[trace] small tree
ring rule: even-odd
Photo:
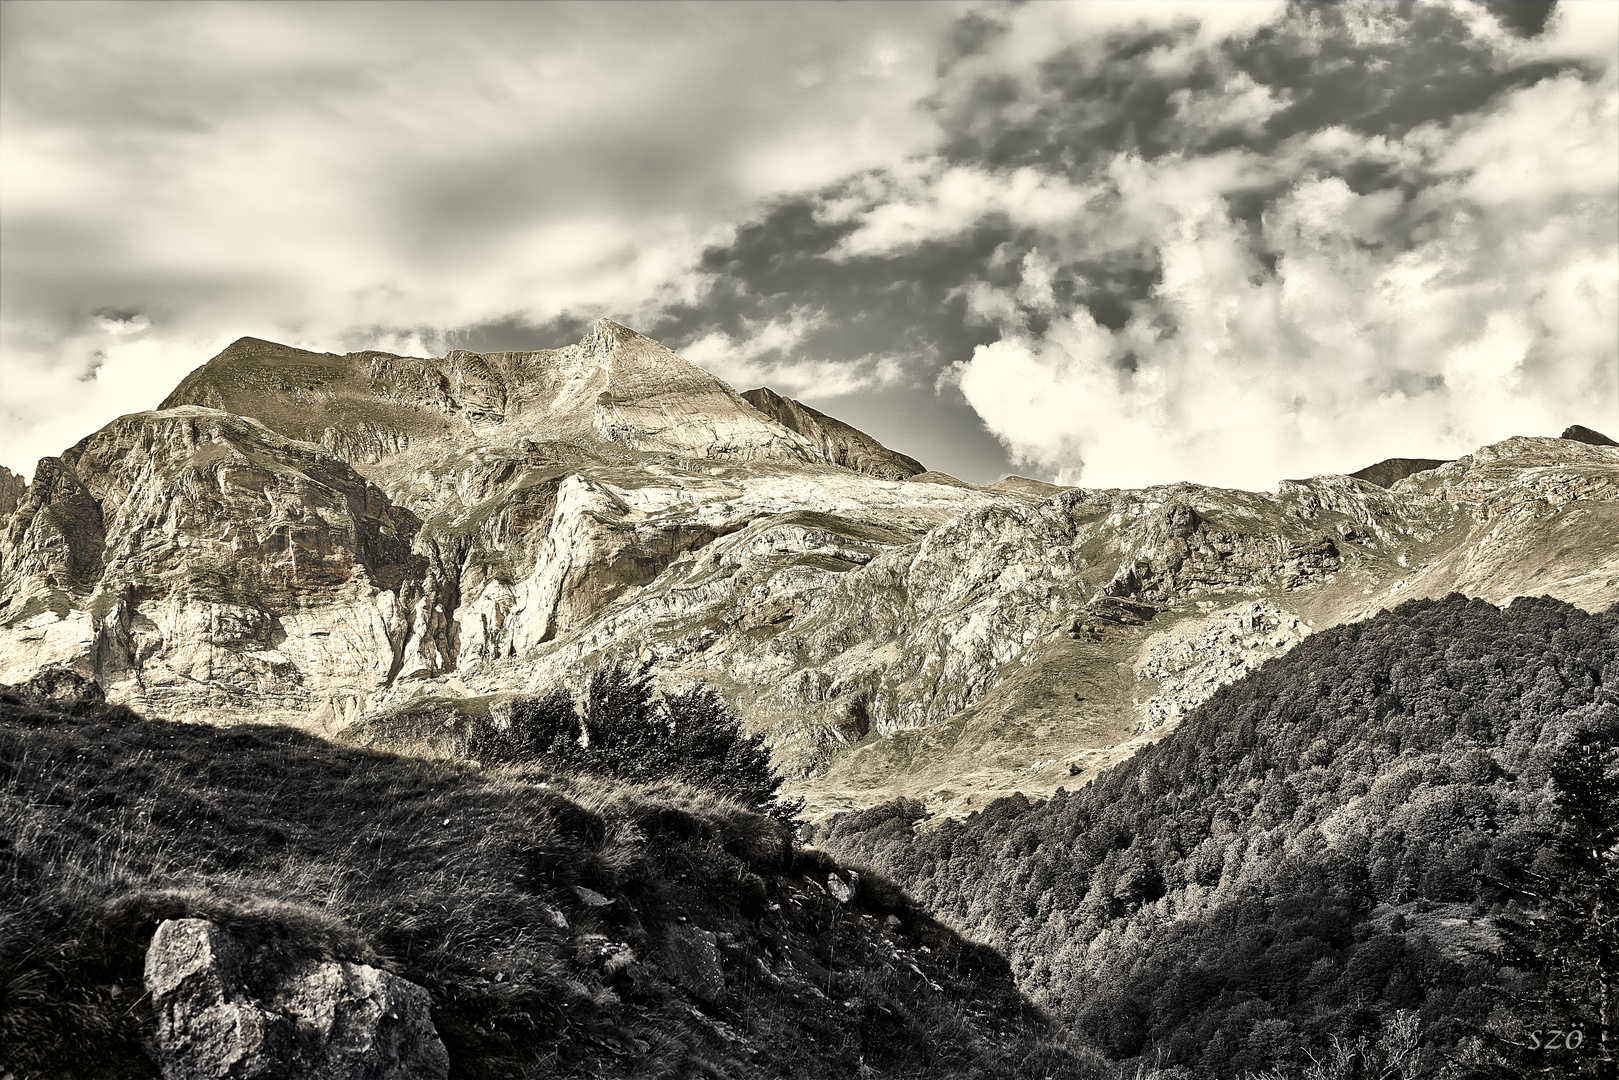
[[[514,763],[546,758],[560,765],[577,764],[582,755],[580,744],[580,722],[571,697],[566,691],[558,688],[538,698],[520,699],[514,702],[509,725],[503,728],[487,722],[474,726],[468,735],[468,753],[476,759],[492,763]]]
[[[651,779],[668,775],[667,716],[656,697],[648,664],[635,668],[614,664],[592,673],[580,706],[580,718],[585,740],[585,766],[628,779]]]
[[[560,766],[593,771],[631,780],[673,778],[715,790],[794,827],[805,802],[801,799],[782,801],[777,794],[782,781],[773,771],[763,735],[744,736],[739,719],[714,689],[702,684],[676,694],[658,696],[648,665],[635,667],[613,664],[594,672],[578,705],[562,690],[516,704],[508,731],[490,730],[469,741],[469,749],[482,759],[505,762],[547,759]]]
[[[692,783],[717,789],[792,826],[805,805],[802,797],[783,802],[777,793],[783,781],[773,770],[763,734],[743,735],[739,718],[712,687],[700,684],[664,700],[669,732],[666,754],[676,775]]]

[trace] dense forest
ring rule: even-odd
[[[1176,1075],[1460,1076],[1613,1075],[1612,1007],[1619,893],[1619,607],[1595,615],[1547,598],[1518,600],[1505,610],[1458,595],[1416,603],[1319,634],[1215,695],[1169,736],[1094,782],[1040,804],[1008,798],[965,820],[927,821],[920,805],[903,800],[823,822],[816,843],[890,874],[936,915],[1007,954],[1023,987],[1079,1037],[1117,1061],[1137,1061]]]

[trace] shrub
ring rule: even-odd
[[[774,773],[763,735],[744,735],[739,719],[714,689],[702,684],[678,693],[659,696],[647,665],[632,667],[615,664],[594,672],[578,705],[560,688],[540,698],[521,700],[514,707],[510,725],[502,730],[490,722],[476,728],[469,738],[469,751],[481,760],[499,763],[542,763],[643,782],[674,779],[719,792],[794,828],[803,799],[781,800],[777,794],[783,780]]]
[[[468,734],[467,751],[473,758],[489,763],[517,763],[545,758],[561,765],[574,763],[580,756],[580,723],[571,697],[563,689],[556,689],[541,697],[517,700],[514,704],[509,725],[501,728],[490,722],[475,723]]]

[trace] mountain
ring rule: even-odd
[[[835,817],[816,829],[817,844],[900,879],[932,913],[1007,954],[1022,987],[1077,1037],[1119,1064],[1161,1067],[1169,1076],[1611,1076],[1615,1065],[1607,1003],[1619,974],[1619,846],[1619,604],[1598,615],[1543,597],[1500,607],[1455,595],[1409,602],[1359,622],[1324,631],[1215,694],[1162,740],[1094,781],[1041,802],[1007,797],[962,820],[934,820],[912,799]],[[1548,1048],[1548,1031],[1577,1029],[1589,1045]]]
[[[1426,459],[1390,458],[1349,474],[1352,478],[1362,480],[1384,488],[1389,488],[1395,483],[1417,473],[1433,469],[1447,463],[1445,459]]]
[[[1567,427],[1560,437],[1598,446],[1619,446],[1618,442],[1601,433],[1577,424]]]
[[[1319,631],[1413,599],[1459,591],[1495,602],[1544,593],[1595,610],[1619,597],[1619,449],[1574,439],[1516,437],[1402,477],[1315,476],[1260,494],[1179,483],[1134,491],[1062,488],[1017,476],[983,487],[931,472],[832,418],[762,389],[744,396],[642,335],[603,320],[576,345],[548,351],[416,358],[369,352],[336,357],[244,338],[188,376],[158,410],[124,416],[38,468],[26,489],[0,476],[0,682],[21,682],[43,667],[67,665],[104,683],[111,699],[155,716],[226,723],[271,719],[381,747],[458,755],[462,720],[504,716],[514,699],[581,682],[606,660],[647,661],[668,688],[711,684],[773,748],[776,762],[817,815],[911,796],[936,813],[963,813],[1009,791],[1045,797],[1154,742],[1218,687]]]
[[[372,462],[403,455],[415,461],[427,453],[497,440],[571,443],[611,454],[614,450],[718,460],[824,461],[807,441],[756,411],[727,385],[649,339],[609,320],[600,320],[575,347],[537,352],[477,354],[458,350],[434,361],[369,352],[343,355],[315,354],[252,338],[243,338],[183,380],[159,410],[194,404],[250,417],[289,437],[319,443],[346,460]]]
[[[888,449],[871,437],[847,424],[792,399],[783,397],[766,387],[743,392],[742,397],[762,413],[810,440],[828,461],[884,479],[905,480],[925,472],[924,466],[915,459]]]

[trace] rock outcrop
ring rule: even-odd
[[[6,467],[0,465],[0,518],[13,513],[21,501],[27,486],[23,478],[13,473]]]
[[[11,688],[25,695],[59,706],[66,706],[78,704],[95,705],[105,702],[105,692],[98,683],[69,668],[52,667],[42,669],[34,674],[26,683]]]
[[[1581,425],[1576,424],[1568,426],[1559,437],[1598,446],[1619,446],[1619,442],[1599,432]]]
[[[889,449],[867,434],[796,400],[782,397],[767,387],[745,391],[741,396],[763,414],[808,439],[827,461],[882,479],[903,480],[924,472],[926,468],[917,460]]]
[[[1134,671],[1138,680],[1153,683],[1153,693],[1139,702],[1144,730],[1151,731],[1175,722],[1211,696],[1219,687],[1231,683],[1266,661],[1289,650],[1311,632],[1299,616],[1265,600],[1253,600],[1211,613],[1206,619],[1189,620],[1151,637],[1144,645]]]
[[[146,952],[145,983],[156,1018],[154,1053],[165,1080],[429,1080],[448,1076],[449,1057],[431,1021],[431,1001],[426,991],[408,980],[367,965],[336,961],[287,962],[269,958],[206,919],[172,919],[161,922]]]

